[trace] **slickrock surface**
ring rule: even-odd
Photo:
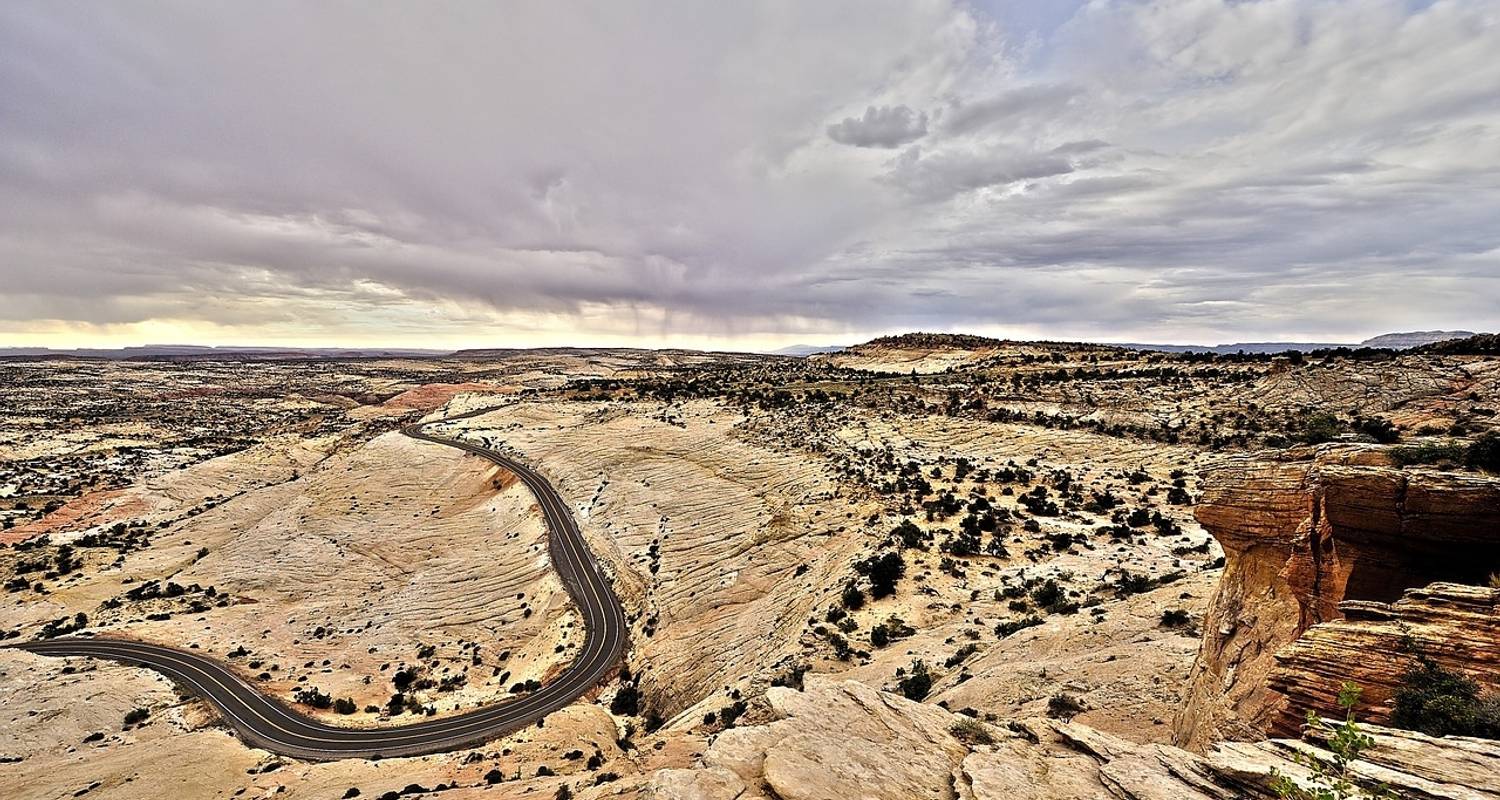
[[[360,710],[349,715],[320,712],[331,723],[400,724],[408,714],[382,719],[397,670],[415,669],[419,703],[444,713],[508,697],[514,684],[543,677],[569,659],[584,635],[547,560],[544,525],[527,488],[490,463],[392,432],[322,459],[261,462],[241,453],[205,462],[132,494],[148,523],[160,519],[174,523],[154,535],[153,545],[16,608],[37,621],[85,613],[91,630],[201,650],[226,660],[255,684],[290,701],[299,689],[314,688],[334,698],[350,698]],[[166,513],[224,486],[231,476],[239,491],[201,512],[181,519]],[[156,585],[183,587],[180,596],[130,596]]]
[[[611,564],[632,622],[632,660],[651,709],[679,727],[688,727],[745,695],[751,696],[798,664],[886,687],[918,657],[934,668],[934,699],[1002,714],[1039,711],[1058,690],[1086,696],[1085,720],[1132,737],[1164,740],[1195,647],[1192,626],[1169,629],[1160,624],[1163,612],[1172,608],[1200,618],[1210,585],[1202,571],[1211,561],[1209,538],[1190,521],[1190,508],[1152,499],[1153,507],[1189,526],[1174,536],[1151,534],[1127,545],[1099,534],[1086,518],[1047,518],[1036,535],[1014,529],[1008,556],[973,555],[961,559],[962,579],[941,572],[947,557],[938,547],[906,550],[907,572],[895,595],[847,613],[853,658],[835,659],[817,631],[853,575],[848,563],[882,541],[896,520],[866,488],[835,471],[842,457],[889,445],[899,464],[911,460],[936,466],[960,453],[982,465],[1039,455],[1038,482],[1051,482],[1052,468],[1066,469],[1078,485],[1127,491],[1122,475],[1143,468],[1163,477],[1192,458],[1183,448],[1114,439],[1083,431],[1036,433],[1020,426],[967,420],[886,418],[861,412],[820,427],[815,433],[741,426],[744,416],[713,401],[615,407],[555,401],[544,404],[525,402],[451,425],[466,436],[509,448],[542,470],[570,501],[594,547]],[[1056,577],[1081,601],[1096,594],[1099,605],[997,643],[996,623],[1023,615],[1000,587]],[[1182,580],[1117,605],[1113,584],[1123,572],[1152,577],[1174,574]],[[872,647],[870,630],[897,616],[914,631],[888,646]],[[1061,530],[1095,537],[1084,544],[1056,549],[1046,536]],[[1014,497],[995,494],[995,502],[1013,509]],[[1144,503],[1142,484],[1129,498]],[[957,518],[931,525],[952,529]]]
[[[659,800],[764,800],[840,800],[844,798],[884,798],[1086,800],[1187,800],[1274,797],[1268,786],[1272,768],[1297,779],[1307,773],[1288,759],[1291,751],[1321,752],[1302,742],[1273,740],[1254,744],[1233,743],[1202,757],[1162,744],[1141,745],[1077,724],[1034,718],[1002,725],[982,725],[995,742],[967,744],[955,736],[954,725],[967,718],[850,682],[813,682],[802,692],[772,688],[767,696],[778,719],[763,726],[736,729],[717,736],[694,768],[658,770],[648,778],[642,796]],[[1373,781],[1384,781],[1409,798],[1497,798],[1500,788],[1492,778],[1500,767],[1500,743],[1469,739],[1435,740],[1416,733],[1368,727],[1376,742],[1355,772]]]
[[[89,492],[64,505],[52,514],[0,533],[0,541],[9,542],[23,541],[45,533],[57,541],[68,540],[67,534],[123,520],[142,520],[154,525],[181,518],[188,509],[288,480],[299,471],[311,467],[339,446],[339,437],[329,436],[310,439],[282,436],[235,454],[204,461],[148,479],[127,488]]]
[[[216,724],[213,714],[201,702],[181,700],[169,682],[152,672],[85,659],[52,659],[0,648],[0,722],[7,734],[0,742],[0,796],[10,800],[51,800],[74,797],[140,800],[219,798],[330,800],[358,788],[360,798],[375,798],[416,785],[432,791],[442,785],[445,798],[552,798],[561,785],[591,785],[603,772],[633,773],[636,768],[616,744],[618,730],[606,710],[582,703],[548,716],[544,727],[531,727],[487,747],[434,756],[373,761],[297,762],[247,747]],[[123,725],[124,714],[137,708],[150,711],[144,722]]]
[[[1202,757],[1162,744],[1137,744],[1080,724],[1033,718],[987,725],[854,682],[811,678],[803,692],[775,687],[767,693],[774,721],[720,732],[709,741],[673,733],[640,750],[621,751],[614,722],[600,707],[580,704],[548,717],[545,723],[485,748],[422,758],[300,764],[246,748],[216,726],[200,704],[181,701],[166,681],[148,672],[82,660],[64,662],[0,649],[0,717],[11,736],[0,748],[0,796],[28,800],[74,795],[129,800],[163,797],[333,798],[358,788],[360,797],[376,798],[416,786],[454,800],[551,797],[566,784],[580,800],[619,797],[749,800],[827,800],[893,798],[1084,800],[1223,800],[1273,797],[1266,787],[1272,767],[1295,778],[1306,774],[1288,758],[1293,751],[1318,753],[1310,744],[1284,740],[1227,744]],[[1386,782],[1412,800],[1499,799],[1500,743],[1451,737],[1440,740],[1408,732],[1365,726],[1376,742],[1354,771],[1368,780]],[[955,724],[978,725],[994,743],[958,738]],[[137,706],[151,711],[145,721],[124,727],[123,714]]]
[[[1171,720],[1181,704],[1192,660],[1198,646],[1197,627],[1165,628],[1159,623],[1165,609],[1181,609],[1200,619],[1215,581],[1213,573],[1204,573],[1113,605],[1103,616],[1083,614],[1062,617],[1009,636],[970,659],[936,683],[931,699],[955,710],[971,708],[1004,716],[1042,716],[1051,697],[1062,692],[1079,698],[1086,706],[1074,721],[1138,742],[1167,741],[1171,736]],[[953,646],[931,648],[937,665]],[[848,677],[863,678],[862,670],[852,670]]]
[[[1478,397],[1493,398],[1500,394],[1500,359],[1469,357],[1402,356],[1385,363],[1342,362],[1323,369],[1277,371],[1258,381],[1253,395],[1264,407],[1282,409],[1329,408],[1348,413],[1392,412],[1394,420],[1414,426],[1419,423],[1449,417]]]
[[[1269,685],[1276,654],[1313,625],[1339,618],[1343,600],[1392,601],[1404,590],[1444,580],[1481,584],[1500,559],[1500,479],[1471,473],[1447,473],[1428,469],[1400,470],[1390,466],[1380,447],[1331,447],[1231,457],[1206,472],[1205,490],[1197,510],[1198,519],[1224,547],[1226,568],[1204,622],[1204,639],[1194,668],[1188,701],[1176,722],[1177,743],[1196,749],[1220,738],[1254,739],[1294,710]]]
[[[559,488],[623,598],[630,620],[629,678],[607,680],[561,712],[486,747],[420,759],[304,764],[248,749],[149,670],[0,651],[0,770],[0,797],[346,797],[413,796],[440,789],[442,798],[663,797],[1256,798],[1300,743],[1263,740],[1262,727],[1293,734],[1305,706],[1323,707],[1342,678],[1367,684],[1365,717],[1383,718],[1389,683],[1417,651],[1492,680],[1494,597],[1469,589],[1435,581],[1481,582],[1495,565],[1496,481],[1471,472],[1392,468],[1384,447],[1343,445],[1221,460],[1217,454],[1311,439],[1314,414],[1335,415],[1321,436],[1368,436],[1370,413],[1397,424],[1403,445],[1446,453],[1494,427],[1500,360],[1463,357],[1180,358],[1105,348],[913,334],[811,361],[728,354],[602,350],[472,353],[462,358],[223,368],[99,367],[11,371],[26,381],[25,435],[0,434],[0,514],[27,546],[0,548],[4,631],[26,638],[58,632],[86,612],[85,632],[137,636],[210,652],[287,701],[305,687],[357,703],[355,714],[322,713],[331,721],[389,725],[509,696],[516,683],[548,677],[583,636],[547,564],[542,526],[528,493],[487,462],[384,432],[414,418],[504,406],[447,428],[525,459]],[[1495,744],[1381,731],[1364,774],[1390,780],[1414,797],[1494,797]],[[414,680],[414,709],[387,713],[398,672]],[[1083,704],[1069,723],[1041,718],[1061,693]],[[122,724],[135,706],[151,710],[144,724]],[[58,406],[58,381],[73,382],[71,403]],[[902,684],[921,664],[932,685]]]
[[[670,717],[726,683],[774,667],[800,652],[797,639],[816,602],[838,591],[843,569],[859,542],[858,522],[867,507],[851,500],[820,461],[755,446],[729,434],[738,416],[712,403],[693,403],[671,418],[601,408],[594,404],[552,402],[545,404],[524,403],[455,424],[474,438],[504,442],[550,478],[570,503],[593,547],[616,570],[616,586],[632,618],[632,662],[651,665],[641,684],[663,717]]]
[[[1424,588],[1408,590],[1402,599],[1391,604],[1349,600],[1339,606],[1344,618],[1313,626],[1288,647],[1278,652],[1269,681],[1271,689],[1285,697],[1285,711],[1271,721],[1272,731],[1280,735],[1294,735],[1303,721],[1302,708],[1325,708],[1343,681],[1352,681],[1363,688],[1361,718],[1381,723],[1389,719],[1391,700],[1404,672],[1424,656],[1444,667],[1466,674],[1488,692],[1500,691],[1500,589],[1437,582]]]

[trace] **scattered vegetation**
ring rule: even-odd
[[[1474,469],[1500,473],[1500,433],[1490,431],[1466,444],[1457,441],[1443,442],[1425,442],[1393,448],[1390,452],[1391,457],[1400,467],[1422,464],[1460,464]]]
[[[896,551],[888,551],[882,554],[870,557],[855,564],[855,570],[870,581],[870,596],[877,600],[894,594],[896,584],[905,572],[905,563],[900,553]]]

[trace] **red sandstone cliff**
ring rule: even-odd
[[[1404,591],[1440,581],[1478,585],[1500,567],[1500,479],[1473,473],[1395,469],[1377,447],[1331,447],[1227,458],[1209,473],[1197,517],[1226,550],[1225,572],[1205,618],[1203,642],[1191,676],[1187,702],[1175,721],[1177,742],[1198,750],[1219,739],[1258,739],[1268,730],[1293,733],[1306,707],[1328,703],[1341,680],[1351,679],[1369,686],[1371,700],[1382,703],[1413,657],[1396,646],[1406,640],[1392,632],[1421,620],[1421,651],[1471,672],[1468,654],[1477,648],[1500,653],[1500,632],[1494,623],[1493,593],[1435,587],[1389,607]],[[1343,608],[1366,615],[1359,620],[1315,629],[1300,649],[1286,649],[1316,624],[1343,619]],[[1472,633],[1481,640],[1452,648],[1438,643]],[[1494,681],[1494,671],[1479,670],[1476,679]],[[1462,595],[1464,610],[1454,610]]]

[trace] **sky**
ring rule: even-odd
[[[1497,0],[1170,0],[647,2],[93,2],[10,0],[0,5],[0,346],[98,347],[158,343],[451,347],[617,345],[767,349],[795,343],[852,343],[880,334],[923,329],[1030,338],[1207,343],[1258,340],[1353,341],[1394,329],[1500,329],[1500,8]]]

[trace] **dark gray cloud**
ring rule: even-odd
[[[875,107],[869,106],[861,117],[848,117],[826,129],[829,137],[836,142],[857,147],[880,148],[895,148],[921,138],[927,134],[928,118],[926,112],[918,113],[904,105]]]
[[[940,1],[830,4],[395,6],[341,3],[229,6],[136,0],[104,6],[18,0],[0,7],[0,343],[54,343],[172,338],[465,343],[631,340],[752,345],[794,338],[839,339],[909,327],[1135,339],[1359,336],[1389,328],[1500,328],[1500,136],[1500,60],[1494,59],[1496,14],[1477,4],[1171,2],[1072,4],[1063,12],[983,17],[982,6]],[[1006,27],[1034,17],[1047,21],[1034,31]]]

